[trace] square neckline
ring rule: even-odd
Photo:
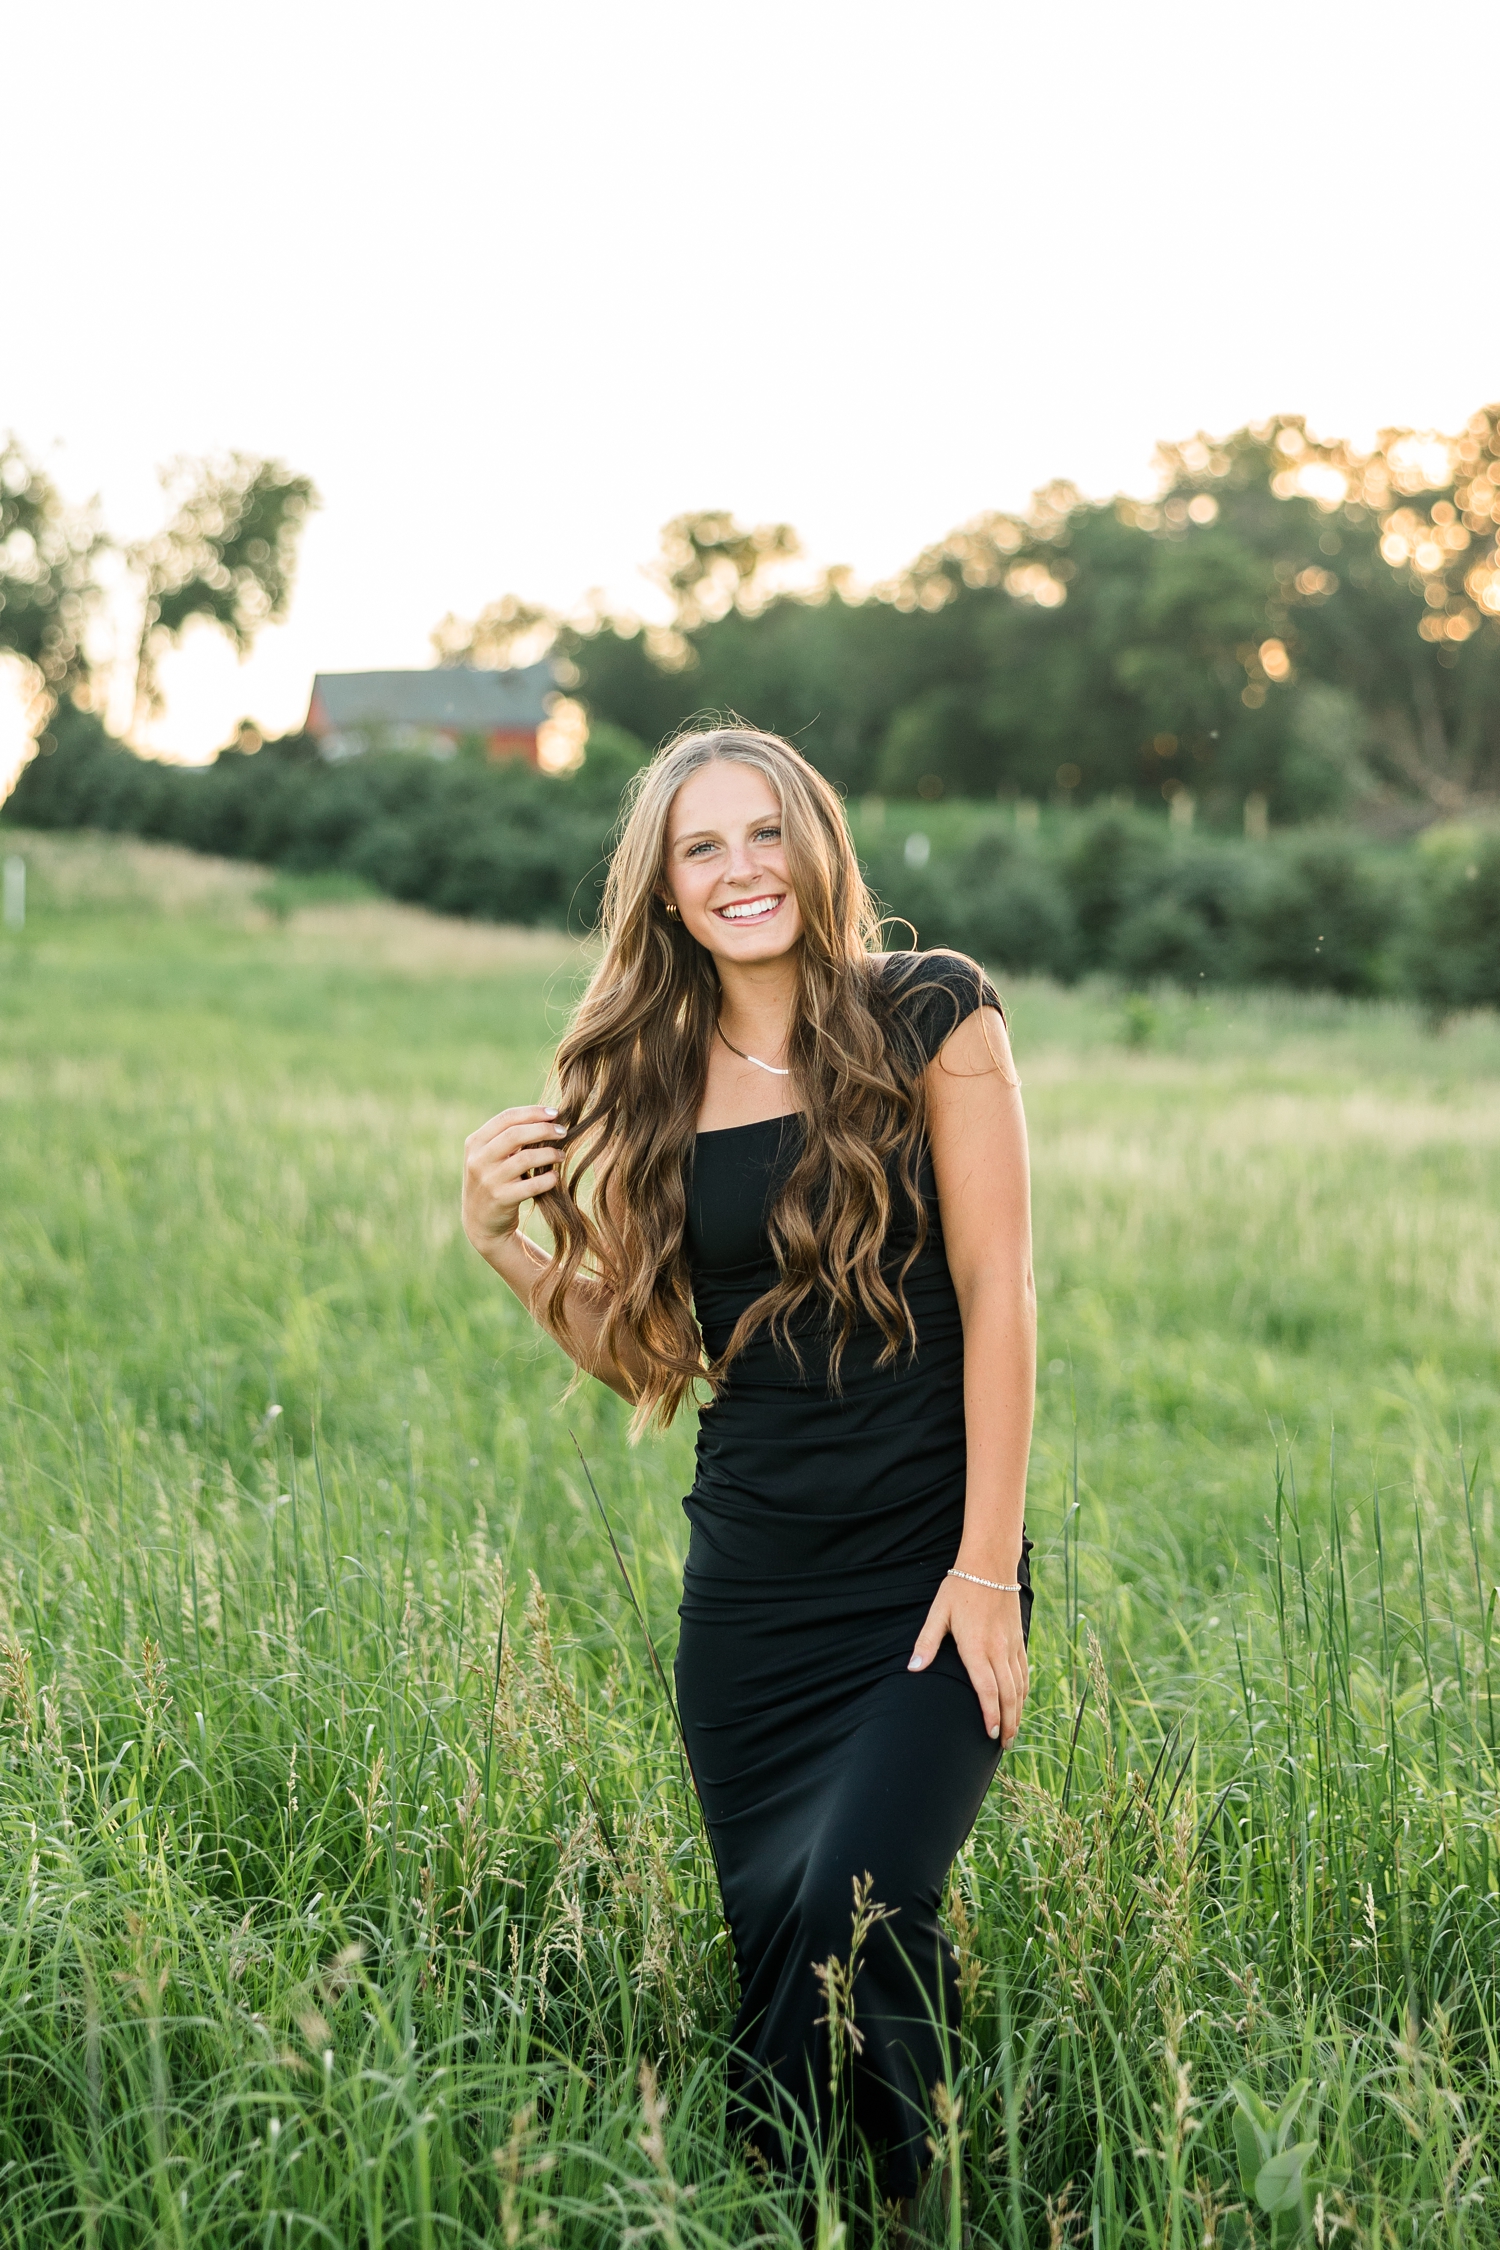
[[[882,953],[872,956],[885,972],[894,964],[928,964],[931,989],[952,994],[952,972],[957,969],[965,980],[974,977],[975,1008],[995,1007],[1005,1022],[1004,1009],[988,978],[978,965],[943,948],[935,948],[928,952],[914,950]],[[770,1124],[782,1125],[789,1117],[805,1121],[808,1113],[794,1110],[732,1126],[695,1130],[694,1144],[703,1139],[756,1130]],[[928,1058],[929,1062],[945,1040],[971,1010],[966,1009],[943,1029]],[[946,981],[941,973],[932,973],[940,962],[950,971]]]
[[[695,1130],[695,1140],[754,1130],[769,1124],[781,1125],[791,1119],[805,1119],[806,1112],[795,1111],[780,1113],[768,1118],[747,1121],[739,1125],[701,1130]]]

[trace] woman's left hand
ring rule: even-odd
[[[1022,1625],[1019,1593],[995,1591],[969,1581],[946,1577],[934,1600],[907,1667],[913,1672],[928,1668],[946,1636],[951,1633],[980,1703],[987,1734],[1007,1751],[1016,1737],[1029,1688],[1029,1667]]]

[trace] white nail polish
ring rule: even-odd
[[[990,1740],[996,1740],[999,1738],[1000,1730],[997,1725],[990,1730]]]

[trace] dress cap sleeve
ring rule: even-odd
[[[942,949],[929,952],[903,952],[883,956],[882,980],[898,1013],[909,1029],[925,1063],[930,1063],[950,1035],[971,1015],[983,1007],[994,1008],[1004,1020],[1004,1007],[996,990],[980,966],[966,956]]]

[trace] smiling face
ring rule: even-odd
[[[722,961],[747,964],[779,958],[796,946],[804,928],[784,856],[781,807],[771,785],[757,768],[738,761],[718,759],[689,776],[673,799],[667,826],[664,883],[685,927],[698,942]]]

